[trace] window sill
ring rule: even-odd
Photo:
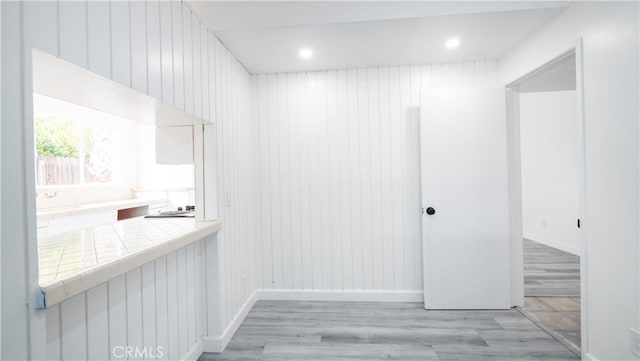
[[[84,204],[60,207],[42,209],[37,211],[37,218],[38,222],[85,213],[91,211],[115,211],[119,209],[147,205],[151,208],[156,205],[161,206],[166,203],[166,199],[149,199],[138,198],[134,199],[130,199],[107,202]]]

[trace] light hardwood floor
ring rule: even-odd
[[[561,342],[578,354],[580,353],[581,342],[580,335],[581,328],[580,311],[580,298],[574,297],[525,297],[525,305],[520,309],[523,313]]]
[[[199,360],[436,360],[575,360],[579,358],[516,310],[492,311],[425,311],[421,303],[359,303],[259,301],[253,308],[223,353],[204,353]]]
[[[563,251],[530,240],[524,239],[524,270],[525,296],[555,296],[580,297],[580,261],[579,257]]]
[[[576,353],[580,352],[581,343],[580,336],[580,261],[579,257],[557,249],[530,240],[524,239],[524,248],[525,305],[520,309],[523,313]]]

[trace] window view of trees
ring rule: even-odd
[[[87,125],[73,120],[59,119],[54,117],[37,115],[35,122],[36,166],[37,185],[67,185],[93,183],[108,183],[113,181],[113,133],[104,129]]]

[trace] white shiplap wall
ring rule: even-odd
[[[144,359],[179,360],[197,345],[201,337],[207,335],[206,287],[205,272],[206,264],[205,247],[216,247],[215,237],[210,237],[196,242],[133,270],[108,282],[51,307],[46,310],[46,325],[47,339],[46,356],[48,360],[102,360],[117,359],[126,351],[118,346],[131,346],[144,353]],[[143,359],[142,355],[133,359]]]
[[[264,289],[293,290],[415,291],[422,289],[422,257],[419,168],[419,106],[421,89],[444,87],[497,86],[497,65],[495,61],[477,61],[465,63],[369,68],[296,73],[264,74],[256,76],[256,116],[254,173],[256,177],[256,198],[260,205],[256,218],[257,261],[262,279],[258,280]]]
[[[187,5],[179,1],[66,1],[2,2],[2,186],[2,352],[1,359],[41,359],[46,357],[45,341],[52,336],[45,329],[45,312],[33,310],[33,306],[24,303],[38,290],[33,149],[31,48],[38,48],[199,116],[214,121],[218,129],[219,192],[230,190],[231,207],[220,201],[220,218],[224,223],[224,230],[218,234],[220,295],[225,295],[215,328],[224,330],[254,290],[254,254],[245,250],[251,248],[252,223],[247,221],[253,199],[253,184],[250,176],[252,147],[250,128],[251,77],[214,35],[203,26]],[[88,309],[86,320],[100,316],[93,300],[108,288],[119,290],[109,294],[109,303],[114,303],[112,342],[123,341],[125,336],[135,341],[148,337],[150,333],[138,333],[160,320],[133,312],[146,297],[135,292],[145,276],[151,279],[144,269],[134,272],[91,291],[60,306],[58,311],[67,316],[59,331],[72,330],[70,322],[82,322],[82,313],[74,314],[74,309]],[[96,353],[95,338],[79,338],[88,342],[66,344],[62,335],[61,354],[73,356]],[[181,351],[186,349],[193,332],[169,349]],[[183,292],[188,285],[175,282],[176,288],[165,292]],[[121,334],[123,323],[137,327]],[[199,318],[195,311],[186,315],[188,320]],[[46,318],[51,323],[56,311],[49,311]],[[168,310],[178,309],[167,303]]]

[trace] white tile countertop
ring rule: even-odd
[[[69,232],[48,238],[39,239],[39,282],[41,290],[40,308],[45,308],[69,298],[125,273],[155,259],[216,232],[222,228],[222,221],[196,221],[192,218],[151,218],[137,217],[110,224],[97,226]]]

